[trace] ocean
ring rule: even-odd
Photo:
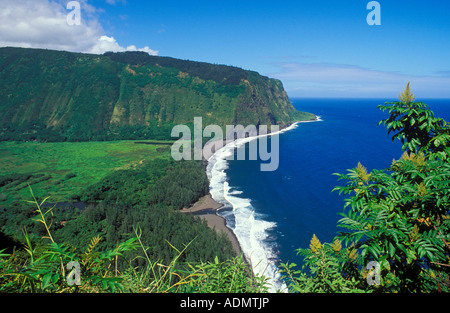
[[[394,158],[398,159],[402,156],[401,144],[398,140],[393,142],[384,125],[377,126],[378,122],[388,116],[388,112],[383,112],[376,107],[387,101],[383,99],[290,99],[297,110],[309,112],[320,117],[319,121],[299,123],[279,134],[279,165],[276,171],[260,171],[261,161],[241,160],[227,160],[227,157],[241,149],[248,149],[248,144],[243,143],[236,149],[228,146],[214,154],[208,165],[208,175],[210,179],[210,190],[214,199],[224,205],[218,214],[224,217],[238,239],[244,253],[253,266],[254,272],[268,276],[272,291],[285,287],[279,279],[278,271],[280,262],[293,262],[301,265],[301,257],[297,255],[296,248],[307,248],[314,233],[321,242],[331,242],[339,230],[337,224],[344,207],[344,197],[332,191],[335,186],[343,184],[333,173],[345,173],[360,162],[369,170],[387,168]],[[450,121],[450,100],[433,100],[419,100],[428,104],[437,117]]]

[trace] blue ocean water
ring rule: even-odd
[[[225,156],[237,152],[230,149],[218,154],[210,163],[209,170],[211,185],[211,193],[216,200],[225,204],[219,214],[225,217],[229,226],[237,236],[244,252],[256,271],[270,277],[276,288],[280,288],[277,273],[277,265],[281,262],[291,262],[300,263],[301,258],[297,256],[296,249],[308,247],[314,233],[322,242],[330,242],[339,230],[336,225],[344,206],[344,197],[332,191],[335,186],[346,183],[332,173],[345,173],[360,162],[370,170],[387,168],[394,158],[399,159],[402,154],[400,141],[393,142],[387,132],[385,126],[377,126],[378,122],[387,117],[388,113],[377,110],[377,105],[385,103],[383,99],[292,99],[293,105],[299,110],[313,113],[320,117],[321,121],[297,124],[296,127],[279,135],[279,166],[276,171],[268,172],[260,171],[260,161],[238,160],[225,161]],[[450,100],[423,100],[429,105],[436,115],[450,121]],[[241,149],[248,149],[248,145],[241,145]]]

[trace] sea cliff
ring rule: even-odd
[[[311,119],[310,115],[296,110],[292,105],[280,81],[235,67],[153,56],[140,52],[110,53],[96,55],[37,49],[13,48],[7,47],[0,50],[0,140],[76,141],[134,139],[171,139],[171,130],[177,123],[192,126],[194,117],[202,117],[204,125],[213,124],[223,127],[227,125],[278,125],[282,128],[302,119]]]

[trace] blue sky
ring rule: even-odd
[[[114,0],[82,0],[81,5],[82,26],[68,28],[60,34],[48,32],[47,43],[44,34],[41,42],[28,43],[25,39],[16,37],[19,46],[41,46],[58,49],[100,53],[107,49],[120,51],[136,49],[163,56],[237,66],[246,69],[254,70],[264,75],[281,79],[290,97],[364,97],[395,98],[409,80],[417,98],[450,98],[450,1],[436,0],[421,1],[381,0],[381,25],[369,26],[366,21],[368,0],[267,1],[231,0],[174,0],[152,1]],[[63,17],[67,1],[32,0],[45,5],[61,5]],[[14,45],[14,38],[10,31],[8,40],[2,40],[2,26],[0,21],[0,45]],[[0,5],[13,6],[15,2],[27,3],[31,0],[0,1]],[[71,46],[70,42],[55,38],[63,35],[75,42]],[[9,16],[9,25],[13,31],[14,20]],[[43,19],[51,14],[42,9]],[[40,25],[36,20],[33,30],[39,29]],[[35,9],[31,15],[42,11]],[[88,43],[89,36],[93,37],[92,42]],[[96,37],[103,36],[100,43]]]

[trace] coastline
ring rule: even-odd
[[[193,205],[189,208],[184,208],[181,212],[190,214],[194,214],[206,220],[209,227],[216,230],[219,233],[224,232],[228,237],[232,245],[234,250],[238,256],[241,255],[248,263],[247,257],[239,241],[237,236],[232,229],[228,227],[226,219],[218,214],[218,210],[224,206],[224,204],[220,203],[214,199],[211,193],[201,198]],[[237,140],[227,141],[228,140],[223,140],[221,148],[216,151],[215,142],[211,142],[204,146],[203,150],[207,155],[203,154],[203,162],[208,175],[207,168],[211,157],[230,144],[232,145],[240,139],[248,139],[246,138],[238,138]],[[264,136],[269,136],[283,133],[289,130],[296,128],[297,125],[301,123],[314,122],[321,121],[320,116],[315,115],[314,119],[299,121],[293,123],[280,130],[275,133],[270,133],[262,135],[250,136],[254,139]]]
[[[212,198],[211,194],[206,195],[201,198],[189,208],[184,208],[179,212],[186,214],[192,214],[197,216],[206,221],[208,226],[212,229],[219,233],[225,233],[232,245],[232,247],[237,256],[239,256],[242,254],[242,250],[238,240],[234,233],[226,224],[226,219],[217,214],[217,212],[223,205]]]

